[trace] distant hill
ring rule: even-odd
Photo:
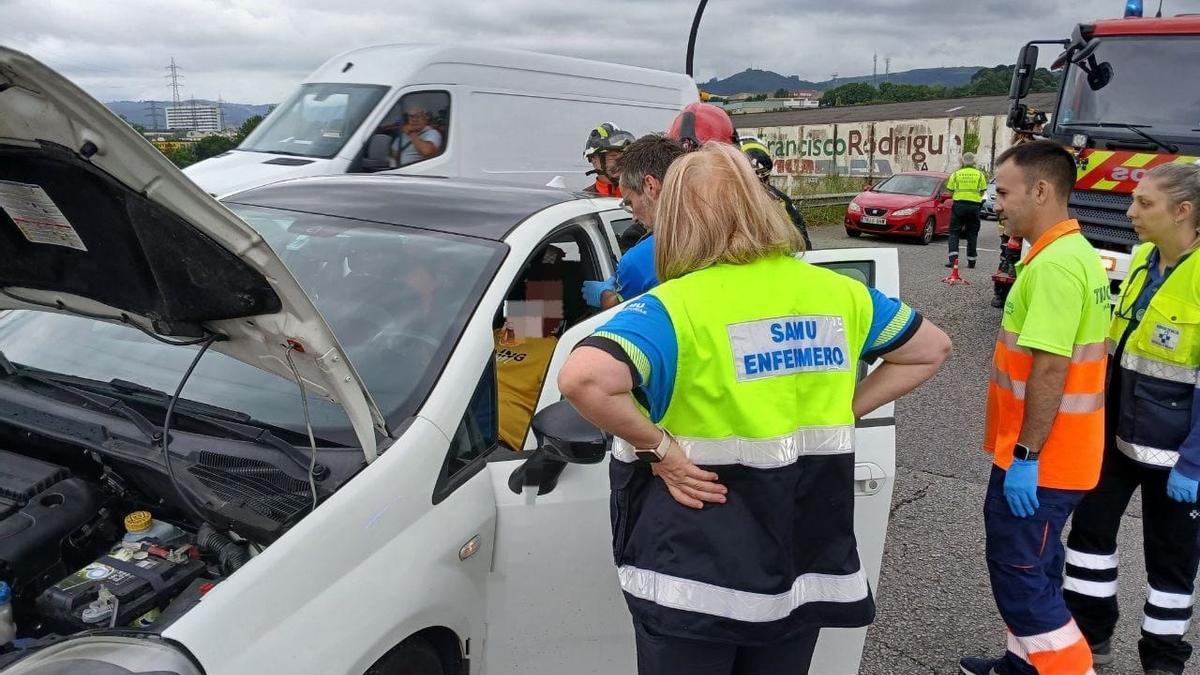
[[[714,94],[727,95],[742,93],[771,93],[779,89],[824,91],[845,84],[859,82],[871,82],[873,78],[869,75],[846,77],[818,82],[803,80],[796,76],[785,76],[771,71],[748,69],[723,79],[714,78],[700,85],[704,90]],[[959,87],[969,84],[972,77],[984,66],[961,66],[956,67],[917,69],[893,73],[887,75],[887,81],[897,84],[930,85],[943,85],[949,87]],[[879,82],[885,81],[882,72],[877,78]]]
[[[155,123],[151,123],[149,108],[150,101],[112,101],[104,103],[110,110],[134,124],[139,124],[148,129],[166,129],[165,108],[173,104],[169,101],[155,101],[157,112]],[[237,128],[249,118],[255,115],[265,115],[269,112],[271,104],[248,104],[223,102],[225,126],[233,128]],[[200,99],[196,99],[196,105],[216,106],[219,102]]]

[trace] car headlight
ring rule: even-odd
[[[895,211],[891,215],[898,217],[910,216],[916,213],[920,210],[920,207],[912,207]]]
[[[859,213],[863,210],[858,204],[852,201],[849,205],[848,208],[849,211],[855,213]]]
[[[181,675],[203,675],[202,671],[183,652],[159,637],[149,635],[139,638],[110,635],[102,635],[67,640],[36,652],[5,669],[2,675],[51,675],[61,673],[127,672],[131,673],[148,672]]]

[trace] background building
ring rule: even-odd
[[[169,129],[173,129],[206,132],[217,132],[222,131],[224,126],[220,107],[214,106],[184,104],[184,105],[166,107],[166,121]]]

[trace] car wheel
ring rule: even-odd
[[[437,651],[432,644],[423,638],[414,636],[407,639],[393,649],[366,671],[365,675],[444,675],[445,671]]]
[[[858,238],[862,235],[861,231],[848,228],[844,228],[848,237],[854,238]]]
[[[931,216],[927,220],[922,231],[922,234],[920,242],[923,245],[929,245],[934,239],[936,223],[935,218]]]

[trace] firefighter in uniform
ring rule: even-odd
[[[974,166],[975,158],[973,153],[963,153],[963,166],[951,175],[945,187],[953,193],[953,202],[949,235],[949,261],[946,266],[953,267],[959,255],[960,236],[966,234],[968,267],[975,268],[977,258],[977,238],[980,227],[980,206],[987,188],[987,176]]]
[[[1128,213],[1144,243],[1135,250],[1130,273],[1124,280],[1108,334],[1112,355],[1108,393],[1108,440],[1099,485],[1083,499],[1074,516],[1068,542],[1064,587],[1067,604],[1092,648],[1095,663],[1111,662],[1111,639],[1118,616],[1118,570],[1117,529],[1134,490],[1141,488],[1145,556],[1148,582],[1138,651],[1145,673],[1181,674],[1192,650],[1184,639],[1193,611],[1193,592],[1198,563],[1197,538],[1200,528],[1196,503],[1200,464],[1200,295],[1200,235],[1200,166],[1169,164],[1153,168],[1138,185]]]
[[[769,178],[773,167],[773,163],[768,150],[760,141],[746,141],[741,144],[741,150],[745,153],[761,182],[774,199],[779,202],[803,239],[806,251],[813,248],[807,229],[804,217],[788,195],[771,184]]]
[[[585,145],[584,156],[594,168],[586,173],[597,176],[595,182],[583,191],[603,197],[621,197],[617,173],[617,162],[623,149],[635,140],[633,134],[623,130],[611,123],[605,122],[591,130]]]
[[[795,229],[761,188],[745,158],[729,144],[709,143],[675,161],[668,171],[658,210],[656,261],[663,283],[625,308],[577,347],[559,375],[560,390],[585,417],[616,437],[610,462],[614,558],[635,627],[639,673],[703,675],[806,673],[820,628],[866,626],[874,616],[873,598],[857,553],[853,527],[854,419],[918,386],[935,373],[951,349],[947,336],[903,304],[838,273],[809,264],[793,256],[802,246]],[[881,356],[887,362],[856,386],[857,361]]]

